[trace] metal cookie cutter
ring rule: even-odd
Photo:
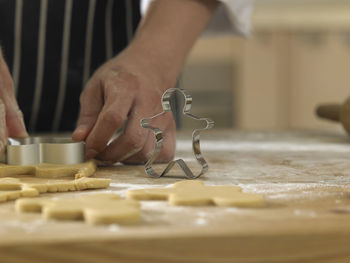
[[[208,171],[208,165],[203,156],[200,149],[200,132],[204,130],[211,129],[214,125],[214,121],[208,118],[202,118],[191,114],[190,112],[192,101],[192,96],[185,91],[186,90],[173,88],[165,91],[161,99],[161,101],[163,110],[164,111],[154,116],[149,118],[145,118],[141,120],[141,126],[148,129],[152,130],[154,134],[155,138],[155,144],[154,151],[151,158],[147,162],[145,165],[145,172],[151,177],[158,178],[163,176],[167,174],[176,163],[184,173],[186,178],[191,179],[195,179],[199,177],[203,174]],[[183,109],[183,114],[193,119],[200,121],[205,121],[207,125],[203,128],[195,129],[192,134],[192,147],[194,155],[197,161],[201,167],[201,171],[196,176],[187,165],[183,159],[174,160],[168,163],[168,164],[161,174],[158,174],[152,167],[160,152],[163,145],[163,135],[162,130],[156,127],[153,127],[150,123],[152,120],[166,113],[171,111],[170,99],[175,92],[179,92],[185,97],[185,101]]]
[[[4,157],[6,163],[10,165],[30,165],[42,163],[61,164],[74,164],[84,162],[84,148],[85,146],[83,142],[75,142],[70,139],[66,138],[44,137],[29,137],[25,138],[8,138],[8,143]]]

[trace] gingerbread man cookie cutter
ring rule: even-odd
[[[30,165],[42,163],[63,164],[75,164],[84,162],[84,152],[85,144],[82,142],[75,142],[68,138],[48,137],[28,137],[26,138],[8,138],[8,145],[6,146],[6,150],[2,157],[2,161],[10,165]]]
[[[141,120],[141,127],[152,130],[154,134],[155,140],[154,150],[152,155],[145,165],[145,171],[147,175],[154,178],[158,178],[163,176],[167,174],[172,168],[176,163],[183,172],[186,178],[190,179],[194,179],[198,178],[203,174],[208,171],[208,164],[204,158],[200,148],[200,131],[211,129],[214,125],[214,121],[208,118],[198,117],[190,113],[191,108],[192,104],[192,98],[190,94],[183,89],[172,88],[165,91],[161,98],[161,102],[163,110],[162,112],[149,118],[145,118]],[[151,125],[151,121],[160,116],[166,113],[171,111],[170,98],[177,92],[181,93],[184,97],[185,100],[183,110],[184,115],[198,121],[205,121],[206,123],[205,128],[195,129],[192,134],[192,147],[194,155],[197,161],[201,165],[201,170],[198,174],[194,174],[188,166],[183,159],[177,159],[169,162],[165,168],[162,173],[158,173],[153,169],[153,165],[155,162],[162,148],[163,144],[163,134],[162,130],[158,128]]]

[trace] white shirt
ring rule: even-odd
[[[206,31],[203,33],[207,34],[211,34],[234,33],[244,35],[249,35],[251,28],[251,23],[250,21],[254,0],[218,0],[221,2],[219,6],[215,12],[212,19],[209,24]],[[141,12],[144,14],[152,0],[141,0]]]

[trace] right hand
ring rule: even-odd
[[[73,140],[86,142],[86,158],[97,158],[107,163],[120,162],[130,164],[136,164],[145,163],[152,156],[154,149],[154,136],[151,131],[140,126],[140,120],[146,117],[148,118],[162,112],[161,98],[164,90],[175,85],[174,83],[165,81],[161,72],[149,62],[151,58],[141,56],[126,50],[100,67],[89,80],[81,96],[81,110],[77,128],[72,136]],[[163,130],[164,145],[156,161],[161,162],[168,162],[173,159],[175,148],[175,123],[171,112],[157,118],[151,123],[156,127]],[[124,125],[123,134],[111,141],[113,135]]]
[[[5,146],[7,143],[7,137],[26,137],[28,136],[23,119],[23,115],[19,107],[15,97],[14,90],[14,84],[6,63],[0,49],[0,154],[4,152]]]

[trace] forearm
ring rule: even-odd
[[[151,5],[146,14],[143,18],[136,33],[135,38],[129,46],[128,50],[139,58],[146,58],[149,64],[161,72],[163,78],[169,83],[174,83],[179,73],[187,55],[195,41],[207,24],[215,10],[218,4],[216,0],[156,0]]]

